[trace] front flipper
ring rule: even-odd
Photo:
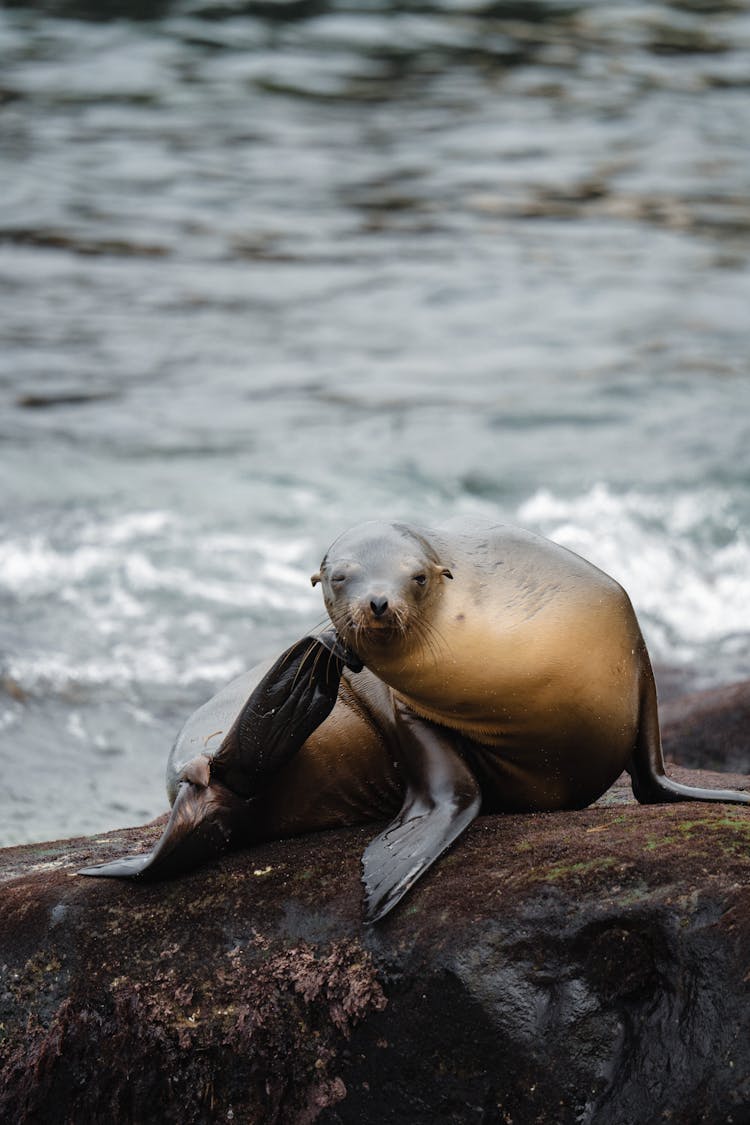
[[[328,716],[336,703],[341,675],[345,665],[358,672],[362,666],[352,652],[343,647],[333,630],[318,637],[306,637],[284,652],[255,688],[210,762],[210,779],[219,779],[234,792],[246,796],[257,794],[263,779],[278,772]]]
[[[481,803],[481,795],[477,781],[455,748],[455,736],[416,715],[398,701],[395,706],[398,735],[409,777],[404,803],[398,817],[366,847],[362,860],[366,899],[365,922],[372,923],[384,917],[399,901],[428,868],[438,859],[478,815]]]
[[[159,841],[152,851],[144,854],[124,857],[110,862],[83,869],[78,874],[91,876],[152,879],[168,878],[219,856],[230,847],[233,837],[238,834],[248,813],[248,802],[218,783],[204,787],[184,781],[180,786],[169,820]]]
[[[263,782],[284,766],[328,715],[336,702],[341,674],[345,665],[358,672],[362,666],[354,654],[342,646],[333,630],[318,637],[306,637],[285,651],[252,691],[213,758],[202,753],[181,766],[177,777],[179,787],[165,831],[152,852],[123,858],[81,870],[83,875],[129,878],[166,878],[190,869],[225,852],[236,838],[241,838],[251,812],[249,798],[262,792]]]

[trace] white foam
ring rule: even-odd
[[[95,589],[114,619],[136,618],[148,612],[150,595],[162,592],[185,597],[198,604],[233,605],[239,609],[265,606],[297,612],[310,611],[309,578],[300,563],[310,546],[301,540],[273,540],[266,536],[217,535],[201,536],[163,512],[133,513],[99,525],[90,522],[65,534],[71,545],[62,546],[39,532],[18,539],[7,535],[0,544],[0,590],[24,600],[49,596],[79,604],[83,594]]]
[[[0,588],[21,597],[29,597],[60,589],[61,585],[82,582],[102,566],[105,556],[100,548],[90,547],[80,547],[68,552],[62,552],[55,549],[39,534],[22,541],[6,540],[0,544]]]
[[[18,723],[22,716],[22,710],[20,706],[11,709],[11,707],[0,709],[0,731],[6,730]]]
[[[113,544],[121,544],[146,537],[164,536],[166,529],[177,524],[176,519],[169,513],[158,510],[127,513],[105,523],[90,523],[83,528],[82,537],[89,537],[95,542],[107,542]]]
[[[220,682],[237,674],[245,664],[237,656],[238,636],[245,640],[255,621],[313,619],[317,607],[309,585],[308,566],[301,563],[310,549],[303,539],[233,534],[204,534],[184,520],[157,510],[130,513],[96,523],[87,517],[46,533],[36,530],[26,535],[8,534],[0,538],[0,594],[26,606],[23,612],[31,642],[5,654],[3,667],[29,690],[39,686],[63,690],[69,685],[188,684],[200,681]]]
[[[8,672],[19,682],[31,689],[48,688],[61,693],[73,686],[112,686],[123,689],[136,682],[169,686],[173,685],[186,686],[196,683],[227,683],[244,669],[245,663],[237,656],[220,659],[187,659],[181,662],[170,658],[166,652],[144,652],[135,646],[120,645],[109,658],[77,659],[62,651],[25,656],[11,656],[7,661]],[[78,729],[68,732],[80,738]]]
[[[750,543],[726,497],[709,489],[669,498],[629,491],[618,495],[600,482],[582,496],[566,499],[542,489],[518,508],[518,522],[542,533],[585,557],[617,579],[625,587],[663,657],[693,658],[703,645],[729,642],[739,634],[750,634]]]
[[[86,740],[87,734],[79,711],[73,711],[68,714],[66,725],[67,731],[72,737],[82,741]]]

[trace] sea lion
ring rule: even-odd
[[[666,778],[660,742],[655,685],[649,658],[629,597],[617,582],[569,550],[520,528],[464,520],[430,530],[400,523],[370,522],[351,529],[333,542],[312,582],[320,585],[334,630],[296,643],[271,666],[244,674],[191,717],[175,743],[167,769],[173,815],[155,852],[87,869],[85,874],[162,876],[180,870],[229,846],[362,821],[391,820],[364,852],[363,863],[367,922],[380,920],[480,812],[571,810],[593,803],[627,768],[636,798],[644,803],[698,800],[750,804],[747,792],[691,788]]]

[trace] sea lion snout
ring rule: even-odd
[[[373,615],[377,618],[381,618],[387,613],[389,606],[388,598],[384,595],[374,595],[370,600],[370,609]]]
[[[381,586],[365,587],[359,591],[353,591],[348,601],[348,616],[358,630],[379,635],[386,630],[403,632],[410,616],[411,607],[400,591],[396,587],[386,589]]]

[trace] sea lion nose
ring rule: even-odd
[[[377,618],[382,617],[388,609],[388,598],[380,594],[380,596],[373,596],[370,601],[370,607],[374,616]]]

